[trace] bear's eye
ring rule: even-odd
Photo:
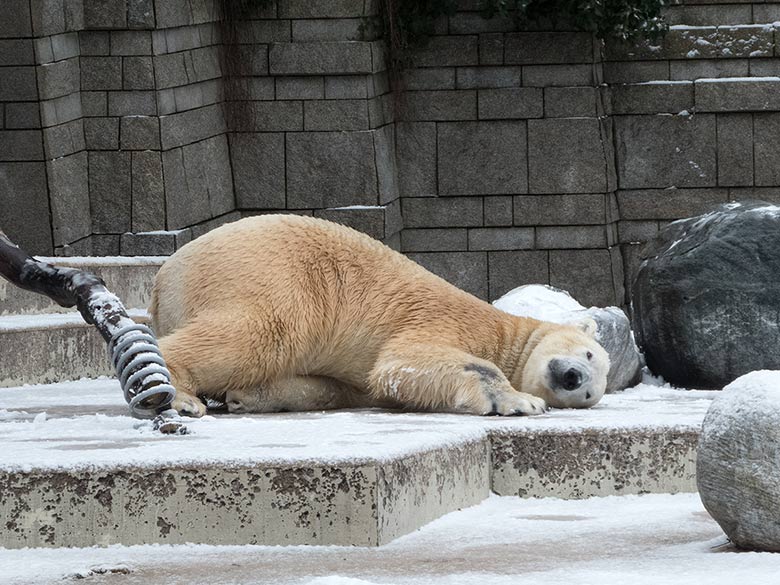
[[[587,359],[590,360],[591,360],[593,356],[592,352],[588,351],[586,354]]]

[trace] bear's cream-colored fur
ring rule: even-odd
[[[588,407],[599,401],[604,392],[609,362],[605,350],[592,338],[593,321],[582,328],[512,316],[453,286],[392,249],[353,229],[323,220],[289,215],[271,215],[248,218],[220,227],[184,246],[164,263],[155,280],[151,308],[154,325],[177,392],[174,407],[182,413],[200,417],[206,410],[201,398],[224,400],[232,412],[322,409],[373,405],[396,406],[417,410],[505,415],[542,413],[547,404],[560,407]]]

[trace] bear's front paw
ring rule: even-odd
[[[174,409],[181,415],[197,418],[201,417],[206,414],[207,409],[205,404],[200,399],[185,392],[177,391],[177,392],[171,406]]]
[[[530,394],[518,392],[503,392],[491,398],[491,403],[489,408],[482,414],[487,415],[514,416],[523,416],[543,414],[546,410],[547,406],[544,400]]]

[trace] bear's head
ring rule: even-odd
[[[593,406],[601,399],[605,391],[610,363],[608,353],[594,338],[597,328],[596,322],[591,319],[587,319],[579,323],[570,325],[543,324],[539,332],[541,338],[532,351],[522,371],[522,390],[543,398],[551,407],[564,408],[585,408]]]

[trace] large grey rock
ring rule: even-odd
[[[742,548],[772,551],[780,551],[780,522],[777,517],[780,506],[780,397],[780,371],[757,371],[745,375],[732,382],[712,404],[704,420],[697,458],[697,485],[703,504],[734,544]]]
[[[610,367],[607,379],[607,393],[620,391],[639,382],[644,361],[635,343],[628,317],[622,310],[616,307],[593,307],[586,309],[567,292],[547,285],[532,284],[519,287],[512,290],[493,302],[494,306],[511,314],[559,323],[571,323],[590,318],[597,323],[596,339],[608,353],[610,358]]]
[[[634,323],[639,343],[645,352],[649,368],[673,384],[685,387],[721,388],[739,376],[758,369],[780,369],[780,248],[780,207],[762,202],[725,204],[706,214],[670,224],[643,250],[643,260],[633,287]]]

